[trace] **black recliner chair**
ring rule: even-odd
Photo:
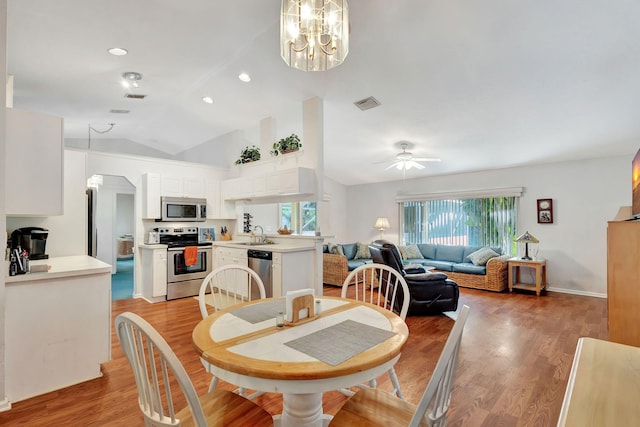
[[[446,311],[453,311],[457,310],[459,295],[458,285],[443,273],[427,273],[423,267],[405,268],[399,251],[394,243],[384,240],[375,240],[369,247],[373,262],[386,265],[400,272],[407,283],[410,293],[410,299],[408,315],[417,315],[436,314]]]

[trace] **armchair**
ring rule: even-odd
[[[403,265],[402,258],[396,245],[386,240],[376,240],[369,248],[374,263],[384,264],[400,272],[407,283],[409,290],[410,299],[408,315],[427,314],[434,314],[446,311],[453,311],[457,310],[459,295],[458,285],[443,273],[429,273],[420,266]]]

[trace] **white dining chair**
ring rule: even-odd
[[[120,344],[132,368],[138,392],[138,403],[144,418],[146,426],[192,426],[203,427],[217,425],[230,425],[273,426],[273,418],[267,411],[243,397],[229,391],[217,390],[199,397],[185,369],[166,341],[162,337],[148,322],[134,313],[127,312],[117,316],[115,322],[117,334]],[[175,403],[181,391],[188,405],[181,410],[177,410]]]
[[[413,427],[423,426],[434,427],[444,427],[446,423],[446,417],[451,401],[451,391],[456,368],[463,330],[469,315],[470,307],[464,305],[445,344],[431,377],[418,404],[414,405],[376,389],[360,390],[350,397],[335,415],[328,425],[335,427],[346,426],[350,427],[363,426],[383,426],[398,425]]]
[[[353,270],[346,278],[343,284],[341,298],[350,298],[373,304],[394,312],[404,321],[408,311],[410,295],[407,283],[400,273],[386,265],[374,263],[363,265]],[[393,387],[391,394],[403,399],[398,377],[393,366],[388,371]],[[351,397],[355,392],[342,388],[341,392]],[[369,381],[368,387],[375,388],[377,384],[375,378]],[[361,383],[358,387],[365,387]]]
[[[217,268],[207,275],[203,281],[200,288],[198,297],[201,314],[203,319],[209,316],[208,303],[212,304],[214,312],[232,305],[256,299],[264,299],[266,295],[265,287],[261,279],[257,273],[246,266],[234,264],[229,264]],[[211,369],[211,364],[201,357],[201,361],[206,371],[213,375],[210,383],[209,390],[211,392],[217,387],[218,379],[213,373]],[[257,392],[247,397],[245,389],[241,387],[236,392],[251,399],[263,394],[263,392]],[[210,300],[206,299],[208,295]]]

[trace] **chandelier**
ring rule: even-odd
[[[291,67],[306,71],[324,71],[341,64],[348,54],[349,34],[348,7],[346,0],[282,0],[281,9],[281,55],[285,62]]]

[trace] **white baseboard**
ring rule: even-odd
[[[2,412],[7,411],[11,409],[11,403],[7,400],[5,399],[0,401],[0,412]]]
[[[551,292],[556,292],[577,295],[586,296],[606,299],[608,294],[604,293],[588,292],[576,290],[562,288],[548,287],[547,290]]]

